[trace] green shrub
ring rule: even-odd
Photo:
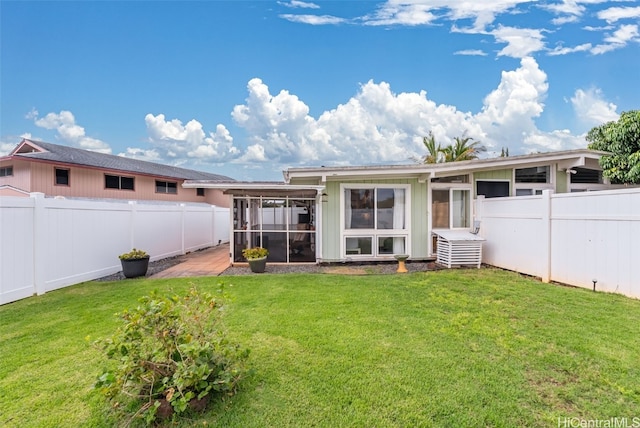
[[[137,248],[133,248],[130,252],[119,255],[119,259],[123,260],[138,259],[149,257],[147,253],[145,251],[136,249]]]
[[[249,351],[229,342],[221,324],[222,299],[192,287],[185,296],[162,296],[155,292],[140,299],[138,307],[118,314],[123,323],[112,337],[95,342],[96,346],[105,352],[110,364],[98,377],[96,385],[114,404],[124,404],[133,413],[132,417],[142,417],[148,424],[158,419],[180,414],[195,406],[205,406],[210,398],[233,394],[239,381],[248,373],[245,366]]]
[[[262,247],[254,247],[252,248],[246,248],[242,250],[242,254],[247,260],[254,259],[262,258],[268,256],[269,253],[267,249]]]

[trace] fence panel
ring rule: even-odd
[[[44,270],[45,291],[49,291],[70,285],[118,272],[121,268],[117,255],[128,250],[130,233],[130,206],[126,203],[114,203],[48,199],[37,200],[44,206],[44,229],[36,238],[36,245],[43,247],[41,260],[37,261],[37,267]]]
[[[640,189],[624,189],[626,190],[607,191],[553,196],[552,234],[552,277],[556,281],[587,288],[593,287],[593,280],[597,281],[595,289],[612,292],[616,292],[635,297],[640,297],[640,275],[634,273],[640,264],[640,255],[637,251],[638,239],[640,235]]]
[[[489,264],[554,281],[585,288],[592,288],[595,279],[597,290],[620,293],[632,297],[640,298],[640,277],[637,273],[637,268],[640,264],[640,253],[637,249],[640,232],[640,188],[618,190],[509,198],[478,200],[478,212],[482,223],[481,234],[486,240],[483,261]]]
[[[0,197],[0,304],[6,303],[118,272],[122,269],[118,256],[134,247],[149,252],[152,261],[219,244],[229,240],[229,209],[211,206],[177,205],[124,202],[109,202],[47,198],[42,194],[33,193],[31,198]]]
[[[0,305],[34,295],[35,283],[33,266],[34,254],[33,218],[34,212],[34,202],[31,198],[15,197],[0,197]]]
[[[499,198],[484,200],[480,209],[482,213],[480,235],[486,239],[483,248],[483,262],[511,270],[542,277],[544,273],[544,266],[541,262],[546,252],[545,243],[541,238],[545,232],[543,221],[543,201],[541,197],[525,197]]]

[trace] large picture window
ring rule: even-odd
[[[396,254],[406,254],[408,250],[408,240],[407,219],[408,213],[407,188],[387,186],[367,187],[343,187],[343,213],[344,227],[343,256],[348,257],[358,256],[379,257],[392,256]]]

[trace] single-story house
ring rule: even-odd
[[[192,188],[186,189],[182,185],[185,180],[205,180],[210,183],[234,181],[230,178],[221,175],[95,152],[54,144],[24,139],[6,157],[0,157],[0,196],[27,196],[31,192],[40,192],[49,197],[87,198],[166,201],[179,202],[197,202],[229,208],[229,198],[219,189]]]
[[[614,188],[603,177],[599,162],[602,152],[582,149],[576,150],[446,163],[377,166],[323,167],[301,167],[284,170],[284,182],[272,183],[245,182],[219,183],[204,180],[186,180],[182,187],[219,189],[232,197],[231,212],[231,257],[234,262],[244,261],[240,250],[247,247],[263,246],[269,249],[269,262],[334,262],[394,260],[394,255],[407,254],[414,260],[434,260],[436,249],[435,232],[450,230],[471,230],[474,224],[474,201],[480,194],[487,198],[536,195],[547,189],[557,193],[589,191]]]

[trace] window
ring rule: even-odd
[[[405,189],[399,188],[368,188],[366,189],[345,189],[345,229],[405,229]]]
[[[510,191],[509,187],[510,183],[507,181],[487,181],[477,180],[476,183],[476,195],[485,195],[485,198],[504,197],[510,196]]]
[[[572,184],[599,184],[603,183],[602,176],[602,171],[576,167],[570,170],[575,172],[570,173],[570,180]]]
[[[132,177],[117,176],[111,175],[105,175],[105,187],[111,189],[130,190],[134,190],[134,178]]]
[[[69,186],[69,170],[67,169],[55,168],[55,184],[58,185]]]
[[[470,191],[467,189],[432,189],[432,228],[463,228],[470,227]]]
[[[172,182],[160,181],[156,180],[155,184],[156,186],[156,193],[177,194],[177,184],[176,182]]]
[[[549,183],[550,176],[549,171],[550,170],[549,166],[537,166],[539,167],[534,167],[518,169],[515,170],[515,183]]]
[[[522,188],[515,188],[516,196],[525,196],[538,195],[542,195],[542,189]]]
[[[201,196],[204,197],[205,195],[205,189],[203,188],[196,188],[196,194],[197,196]]]
[[[12,166],[9,166],[5,167],[0,167],[0,177],[8,176],[12,176],[13,174],[13,168]]]
[[[432,178],[431,181],[433,183],[469,183],[469,176],[467,175],[457,175],[459,176],[440,177]]]
[[[392,256],[396,254],[406,254],[408,250],[408,218],[409,210],[407,198],[408,192],[406,187],[381,186],[374,187],[343,188],[343,218],[344,224],[343,239],[343,253],[344,257],[363,256]]]

